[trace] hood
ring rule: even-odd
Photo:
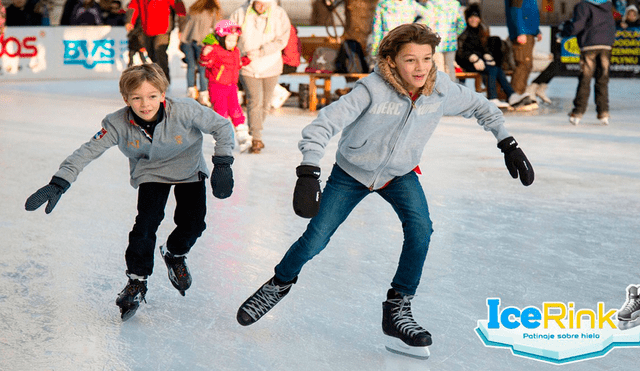
[[[381,75],[384,80],[395,90],[402,95],[410,97],[410,93],[404,86],[401,78],[396,69],[391,67],[387,61],[383,59],[378,59],[377,65],[374,70],[376,72]],[[435,63],[433,63],[425,84],[419,92],[423,95],[430,96],[434,90],[437,73],[437,67]]]
[[[601,5],[606,3],[610,1],[611,0],[585,0],[588,2],[592,3],[596,5]]]

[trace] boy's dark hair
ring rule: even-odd
[[[434,52],[437,45],[440,43],[441,39],[439,35],[427,26],[425,24],[415,23],[401,25],[390,31],[381,41],[378,51],[378,60],[384,60],[389,56],[393,61],[402,47],[406,44],[413,43],[420,45],[431,45]]]
[[[165,93],[169,86],[169,82],[160,66],[154,63],[131,66],[123,71],[120,80],[119,85],[120,93],[125,99],[144,82],[146,81],[158,89],[161,93]]]

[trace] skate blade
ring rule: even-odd
[[[134,307],[126,309],[127,308],[121,308],[121,318],[123,322],[124,322],[128,320],[134,316],[139,306],[134,306]]]
[[[385,348],[389,351],[393,353],[414,358],[425,360],[429,358],[430,352],[427,346],[422,347],[410,346],[406,344],[401,340],[396,338],[389,337],[387,336]]]
[[[618,328],[621,330],[626,330],[640,326],[640,319],[636,316],[629,320],[625,320],[618,318]]]

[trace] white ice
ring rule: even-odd
[[[308,223],[293,213],[291,203],[296,167],[301,159],[297,146],[301,131],[316,115],[287,105],[269,116],[263,133],[266,147],[261,155],[237,154],[233,167],[235,183],[234,195],[228,200],[208,199],[207,229],[187,259],[195,282],[183,298],[172,286],[158,253],[146,301],[132,320],[122,323],[114,299],[126,283],[124,253],[136,213],[136,191],[129,185],[128,162],[116,147],[87,167],[51,214],[24,211],[25,198],[49,181],[63,159],[99,130],[101,118],[123,106],[116,81],[3,82],[0,86],[0,370],[548,370],[615,370],[637,368],[639,348],[616,348],[605,357],[559,367],[512,355],[507,349],[486,348],[473,331],[478,320],[487,318],[486,298],[500,297],[505,306],[539,306],[546,301],[575,302],[575,307],[594,307],[599,300],[615,310],[623,304],[627,285],[640,282],[640,120],[639,79],[611,79],[611,125],[598,126],[592,98],[582,125],[570,126],[567,117],[578,80],[572,77],[553,79],[548,94],[557,103],[534,114],[507,114],[507,126],[536,169],[536,183],[526,188],[509,176],[493,136],[468,119],[444,118],[424,151],[421,180],[428,198],[435,231],[413,311],[416,320],[434,335],[431,357],[425,361],[404,357],[385,351],[381,328],[381,304],[394,272],[402,241],[401,226],[391,207],[374,194],[364,200],[334,236],[326,250],[304,267],[298,282],[287,297],[258,323],[244,328],[235,321],[237,307],[273,274],[273,268]],[[174,203],[170,200],[157,240],[162,243],[171,231]],[[337,139],[333,140],[322,163],[323,184],[333,164]],[[169,95],[184,96],[184,79],[175,79]],[[203,150],[208,158],[213,145],[208,139]]]

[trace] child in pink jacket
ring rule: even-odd
[[[248,132],[244,114],[238,100],[238,85],[240,68],[250,63],[250,58],[241,56],[236,44],[241,33],[241,27],[234,22],[227,20],[217,22],[213,34],[209,34],[203,42],[205,44],[200,57],[200,64],[206,67],[206,76],[209,82],[208,89],[213,109],[223,117],[230,117],[236,131],[237,140],[241,151],[246,150],[251,143],[252,139]]]

